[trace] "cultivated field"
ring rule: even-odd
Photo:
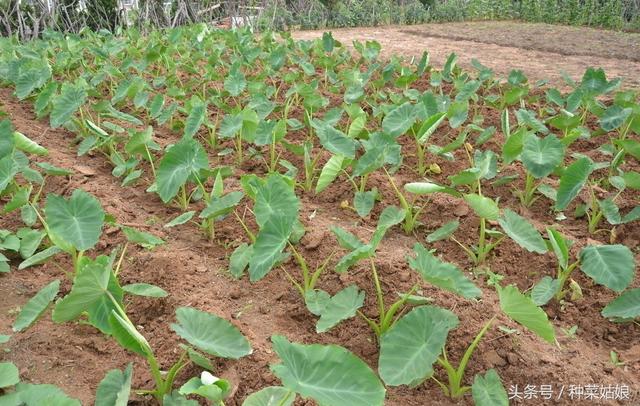
[[[637,275],[640,239],[640,100],[640,35],[517,23],[476,23],[338,30],[330,34],[297,31],[292,37],[191,27],[150,34],[58,36],[23,45],[0,39],[0,335],[2,384],[8,404],[93,404],[144,404],[187,404],[186,396],[200,404],[251,405],[368,405],[637,404],[640,400],[640,279]],[[523,399],[526,385],[538,398]],[[207,370],[222,380],[210,382]]]

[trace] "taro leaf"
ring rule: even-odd
[[[39,162],[35,164],[44,170],[44,171],[47,175],[56,176],[68,176],[74,173],[70,170],[63,168],[55,166],[47,162]]]
[[[183,138],[193,138],[198,131],[205,120],[205,116],[207,111],[207,104],[203,102],[195,96],[192,100],[192,106],[188,116],[185,122],[184,133]]]
[[[200,377],[193,377],[178,389],[180,394],[185,395],[195,394],[205,398],[215,403],[219,403],[229,394],[230,388],[229,382],[223,379],[218,379],[214,377],[214,382],[210,384],[205,384]]]
[[[495,201],[487,197],[476,194],[465,194],[463,197],[465,201],[474,211],[477,216],[491,221],[497,221],[500,213],[498,205]]]
[[[17,367],[13,363],[9,362],[0,362],[0,388],[4,388],[15,385],[19,382],[19,371]]]
[[[168,296],[167,292],[161,288],[157,286],[145,283],[133,283],[122,287],[123,291],[133,295],[149,297],[160,298]]]
[[[317,133],[319,140],[323,147],[334,154],[342,155],[351,159],[355,158],[356,146],[355,141],[348,137],[342,132],[326,124],[317,129]]]
[[[384,404],[385,390],[383,385],[367,364],[355,355],[344,348],[336,345],[307,345],[291,343],[283,336],[272,336],[273,348],[283,362],[271,366],[271,370],[282,381],[283,386],[305,397],[311,398],[321,406],[338,405],[363,406],[375,406]]]
[[[240,71],[239,65],[235,65],[230,71],[224,82],[224,88],[231,96],[236,97],[240,95],[246,87],[247,83],[244,74]]]
[[[265,183],[258,186],[254,208],[256,221],[261,228],[253,245],[253,252],[249,262],[249,273],[251,281],[257,281],[264,277],[278,261],[282,259],[282,253],[293,230],[293,226],[298,217],[299,201],[290,184],[280,175],[270,175]]]
[[[323,290],[315,289],[306,292],[304,297],[306,306],[309,311],[313,314],[319,316],[321,315],[331,299],[330,294]]]
[[[547,253],[547,247],[541,235],[530,222],[510,209],[505,209],[502,216],[497,220],[507,235],[523,248],[531,252],[542,254]]]
[[[458,294],[463,297],[468,299],[477,298],[482,295],[482,291],[464,275],[462,271],[453,264],[442,261],[438,258],[430,251],[420,244],[416,243],[413,249],[416,254],[416,258],[408,257],[408,262],[411,268],[416,271],[422,276],[424,280],[442,289]]]
[[[191,347],[187,345],[183,344],[178,344],[182,349],[186,351],[189,358],[193,363],[209,371],[214,371],[215,367],[214,366],[206,355],[202,354]]]
[[[57,303],[53,311],[53,319],[57,324],[75,319],[84,312],[88,312],[90,321],[95,327],[106,333],[110,332],[108,318],[115,306],[112,302],[112,298],[116,300],[119,306],[123,306],[122,301],[123,293],[112,271],[108,265],[110,259],[104,255],[92,260],[85,258],[74,280],[71,292]]]
[[[122,230],[124,233],[128,241],[141,246],[147,249],[152,249],[160,245],[164,244],[164,240],[161,239],[152,234],[138,230],[134,228],[126,226],[122,226]]]
[[[226,358],[237,359],[252,353],[252,349],[248,341],[236,327],[226,320],[215,315],[192,308],[186,307],[181,307],[176,310],[176,317],[179,324],[171,324],[171,328],[181,337],[197,348],[211,355]]]
[[[327,331],[342,321],[355,316],[357,310],[364,305],[365,291],[359,291],[357,285],[352,285],[342,290],[332,297],[326,304],[320,313],[320,318],[316,325],[316,333],[322,333]]]
[[[131,387],[133,364],[129,363],[123,373],[120,369],[116,369],[109,371],[99,384],[96,394],[96,399],[95,406],[126,406],[128,403]]]
[[[235,249],[230,258],[229,269],[229,273],[237,279],[239,279],[248,265],[253,251],[253,246],[243,243]]]
[[[283,387],[271,386],[262,389],[248,396],[242,404],[242,406],[291,406],[293,403],[296,397],[295,393]]]
[[[431,136],[442,123],[446,117],[446,113],[442,112],[433,115],[423,122],[417,134],[418,140],[419,143],[424,144],[428,141]]]
[[[600,118],[600,125],[602,129],[608,132],[616,129],[620,127],[627,119],[631,114],[634,110],[631,108],[623,108],[617,105],[613,105],[605,110],[603,114]]]
[[[630,249],[624,245],[617,244],[615,245],[592,245],[584,247],[580,253],[580,269],[597,283],[605,286],[617,292],[622,292],[633,280],[636,266],[634,256]]]
[[[55,244],[67,251],[69,244],[77,250],[82,251],[92,248],[97,243],[101,233],[105,215],[100,203],[95,197],[81,189],[76,189],[69,199],[53,194],[49,194],[46,201],[45,210],[49,236]]]
[[[227,194],[221,197],[213,197],[209,205],[203,210],[199,216],[201,218],[208,218],[217,219],[221,216],[229,214],[237,204],[241,201],[244,196],[244,193],[239,191],[235,191]]]
[[[451,128],[457,128],[461,126],[468,118],[469,106],[468,102],[455,102],[450,105],[446,113],[449,120],[449,124]]]
[[[396,206],[387,206],[382,212],[379,217],[377,226],[371,239],[370,243],[374,250],[375,250],[386,233],[388,229],[402,222],[405,218],[406,214],[405,210],[400,208]]]
[[[375,255],[375,248],[368,244],[360,246],[340,259],[336,264],[334,268],[335,272],[340,273],[347,271],[350,267],[354,265],[358,262],[363,259],[369,258]]]
[[[68,397],[61,389],[54,385],[46,384],[35,385],[37,384],[18,383],[15,388],[15,392],[10,394],[16,396],[11,400],[17,401],[16,405],[37,406],[43,405],[62,406],[80,406],[81,404],[78,400]]]
[[[512,162],[518,158],[521,154],[523,150],[525,137],[529,136],[529,134],[524,127],[522,127],[508,137],[502,147],[502,157],[504,164],[508,164]]]
[[[0,121],[0,159],[10,155],[13,153],[15,141],[13,136],[14,128],[10,120],[6,119]],[[0,187],[0,191],[5,188]]]
[[[412,183],[408,183],[404,185],[404,189],[409,192],[415,194],[421,195],[439,192],[442,193],[446,193],[456,197],[460,197],[462,195],[454,189],[449,187],[444,186],[429,182],[414,182]]]
[[[17,332],[22,331],[30,326],[46,311],[50,304],[59,292],[60,280],[55,280],[43,288],[23,306],[21,310],[13,324],[13,331]]]
[[[548,276],[545,276],[534,286],[531,292],[531,298],[536,306],[543,306],[547,304],[556,294],[561,288],[560,283],[558,279],[554,279]]]
[[[37,230],[26,228],[20,228],[16,234],[20,240],[20,247],[19,252],[21,257],[24,259],[31,257],[40,245],[46,233],[41,230]]]
[[[109,316],[109,323],[111,330],[111,334],[121,347],[144,357],[148,356],[151,351],[150,347],[147,341],[136,329],[113,310]]]
[[[364,243],[357,237],[353,234],[339,227],[335,226],[331,226],[330,229],[337,239],[339,244],[341,247],[352,251],[364,245]]]
[[[39,88],[46,84],[51,78],[52,71],[50,66],[46,60],[30,60],[21,66],[19,74],[15,82],[15,91],[16,97],[20,100],[27,98],[34,90]]]
[[[384,118],[382,122],[382,129],[385,134],[393,137],[397,137],[404,134],[412,127],[416,120],[416,110],[413,104],[407,102],[391,110]]]
[[[386,384],[392,386],[407,385],[414,386],[418,385],[433,374],[433,365],[442,351],[446,342],[449,331],[457,327],[459,321],[455,314],[445,309],[433,306],[422,306],[414,309],[397,321],[380,339],[379,374]]]
[[[18,173],[20,169],[14,160],[10,155],[0,159],[0,192],[4,191],[14,178],[14,176]]]
[[[498,374],[495,369],[489,369],[483,377],[480,373],[475,375],[472,387],[472,394],[474,402],[476,406],[508,406],[509,402],[508,395],[504,387]]]
[[[164,203],[168,203],[177,194],[179,189],[186,183],[190,176],[197,176],[201,170],[207,169],[209,165],[207,155],[204,149],[197,140],[187,138],[180,141],[167,150],[159,164],[156,181],[157,185],[157,192]]]
[[[360,217],[366,217],[370,213],[374,206],[376,197],[379,193],[375,187],[374,189],[366,192],[356,191],[354,198],[354,206],[357,212]]]
[[[30,257],[21,262],[18,267],[18,271],[44,262],[58,253],[63,252],[58,246],[53,246],[41,251]]]
[[[601,312],[602,316],[606,318],[624,321],[634,319],[640,317],[640,288],[631,289],[624,292],[619,296],[610,302]]]
[[[192,219],[196,212],[197,211],[188,211],[176,217],[166,224],[165,223],[164,228],[169,228],[184,224],[188,222],[188,221]]]
[[[44,156],[48,155],[48,150],[34,141],[27,137],[23,134],[17,131],[13,133],[16,149],[32,155]]]
[[[199,402],[195,400],[190,400],[185,397],[178,392],[178,390],[174,390],[171,394],[165,394],[163,397],[163,406],[198,406]]]
[[[427,235],[426,240],[427,242],[431,243],[445,239],[452,235],[459,227],[459,220],[454,220],[449,222],[448,222],[443,225],[433,232]]]
[[[333,155],[325,164],[322,169],[317,182],[315,190],[317,194],[321,192],[333,182],[337,177],[342,169],[342,165],[344,161],[344,157],[340,155]]]
[[[521,155],[521,159],[527,171],[537,179],[548,176],[557,166],[561,164],[564,157],[564,147],[561,141],[554,135],[549,135],[543,138],[540,138],[533,134],[531,134],[525,138]]]
[[[626,139],[624,140],[615,140],[614,143],[636,159],[640,161],[640,142],[632,139]]]
[[[525,109],[521,109],[516,112],[516,116],[518,123],[529,128],[538,133],[547,134],[549,131],[547,127],[536,117],[536,113]]]
[[[555,343],[555,333],[553,327],[549,321],[547,315],[540,307],[536,306],[532,299],[524,295],[513,284],[506,287],[498,287],[498,291],[501,310],[508,316],[551,344]]]
[[[87,97],[87,92],[84,86],[80,83],[73,84],[69,83],[63,83],[62,85],[60,94],[56,96],[52,99],[52,110],[50,116],[50,124],[52,128],[57,128],[65,124],[71,120],[73,114],[84,104]]]
[[[566,269],[568,267],[569,255],[569,247],[567,242],[563,236],[556,230],[551,228],[547,228],[547,234],[549,238],[549,242],[555,254],[562,269]]]
[[[589,176],[593,170],[593,163],[588,157],[582,157],[566,168],[560,179],[560,183],[557,193],[557,199],[555,207],[556,211],[561,211],[565,209],[578,194],[585,184]]]

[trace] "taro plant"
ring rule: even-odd
[[[377,248],[387,231],[393,226],[400,223],[405,217],[404,211],[394,206],[389,206],[381,213],[378,223],[369,243],[365,243],[351,233],[339,227],[332,227],[332,231],[336,236],[341,247],[351,251],[338,261],[334,268],[336,272],[340,273],[344,272],[362,260],[368,259],[370,264],[372,277],[376,293],[376,298],[378,310],[378,321],[368,318],[364,313],[358,311],[359,315],[365,320],[375,333],[378,338],[391,327],[397,314],[412,297],[417,285],[390,306],[385,305],[384,296],[374,259]],[[331,310],[331,307],[324,306],[314,306],[318,296],[328,299],[328,295],[317,292],[313,295],[308,296],[307,305],[312,312],[323,316],[323,312]],[[351,302],[356,304],[351,308],[354,312],[363,304],[364,296],[355,288],[347,288],[350,294]]]
[[[537,305],[544,305],[554,298],[559,301],[564,299],[570,291],[575,298],[581,295],[582,291],[577,283],[570,279],[575,270],[579,269],[596,283],[603,285],[616,292],[620,293],[630,285],[635,275],[635,257],[629,248],[621,244],[607,245],[587,245],[581,249],[577,260],[571,261],[570,251],[571,243],[559,231],[548,227],[547,231],[549,244],[556,257],[558,264],[555,279],[547,275],[535,285],[531,292],[531,297]],[[567,290],[567,284],[571,281],[571,288]]]
[[[312,399],[319,404],[345,404],[360,406],[383,406],[386,391],[381,381],[365,362],[346,349],[338,345],[302,344],[289,342],[284,336],[272,336],[273,348],[282,361],[271,366],[271,372],[282,381],[282,386],[270,386],[251,395],[244,401],[243,406],[254,406],[267,404],[292,405],[298,396]]]
[[[154,389],[134,389],[135,393],[151,395],[161,404],[168,402],[186,400],[184,396],[194,394],[201,396],[217,404],[221,404],[230,391],[230,384],[226,380],[210,377],[206,373],[201,377],[193,377],[175,393],[174,386],[177,374],[192,362],[205,370],[213,370],[211,363],[200,351],[215,357],[235,359],[251,354],[250,344],[237,328],[227,321],[217,316],[189,307],[179,307],[176,311],[177,323],[171,325],[172,329],[190,345],[181,345],[182,351],[177,361],[164,373],[149,343],[128,316],[123,301],[125,290],[120,284],[108,258],[103,256],[95,260],[83,259],[81,267],[74,280],[71,292],[57,303],[53,311],[53,321],[60,323],[74,320],[86,313],[90,324],[111,336],[125,349],[141,356],[146,360],[154,383]],[[157,296],[154,289],[145,289],[129,289],[125,291],[145,295]]]
[[[288,257],[284,251],[294,237],[301,238],[304,228],[298,219],[300,201],[295,194],[292,180],[280,174],[270,174],[264,180],[254,175],[248,175],[242,178],[242,184],[246,195],[254,202],[253,213],[259,229],[258,233],[254,234],[242,218],[236,212],[236,216],[251,242],[251,246],[245,243],[236,248],[230,259],[230,272],[237,278],[241,277],[245,269],[248,269],[250,279],[253,283],[263,278],[278,264]]]

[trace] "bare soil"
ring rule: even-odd
[[[503,22],[473,22],[430,24],[411,26],[396,26],[338,29],[332,30],[333,36],[349,47],[353,41],[375,40],[381,43],[384,56],[399,55],[409,57],[420,57],[425,50],[429,51],[433,64],[442,65],[450,53],[455,52],[461,65],[470,68],[474,58],[493,69],[500,76],[504,77],[513,69],[522,70],[532,80],[550,80],[555,86],[564,84],[561,75],[562,70],[575,80],[579,80],[587,67],[602,67],[610,78],[619,77],[623,79],[623,87],[640,88],[640,33],[614,32],[581,27],[572,27],[507,21]],[[299,31],[294,33],[295,39],[312,39],[321,36],[324,31]]]
[[[51,178],[45,191],[64,194],[80,187],[97,196],[107,212],[123,223],[139,227],[164,239],[166,244],[151,251],[133,247],[128,251],[121,275],[122,283],[144,282],[155,284],[171,293],[164,299],[133,298],[128,305],[130,316],[150,342],[164,366],[170,365],[179,354],[179,339],[170,328],[177,306],[192,306],[229,319],[250,339],[255,353],[238,361],[217,361],[218,374],[231,380],[236,386],[228,405],[240,405],[247,395],[266,386],[279,384],[268,366],[278,359],[271,349],[270,336],[280,333],[297,342],[341,344],[361,357],[372,367],[377,368],[377,349],[373,336],[364,321],[354,318],[323,334],[315,334],[315,321],[281,270],[275,270],[258,283],[232,279],[226,270],[231,249],[244,241],[243,232],[231,218],[217,226],[217,241],[209,243],[192,224],[166,229],[161,226],[180,213],[180,209],[164,205],[155,194],[145,193],[146,183],[124,189],[112,174],[109,162],[100,155],[77,157],[74,136],[65,130],[52,130],[46,121],[36,120],[31,104],[18,102],[8,89],[0,89],[0,111],[6,111],[17,129],[49,149],[48,161],[75,171],[69,178]],[[475,281],[484,290],[481,302],[466,301],[424,283],[420,293],[434,299],[434,304],[453,310],[461,320],[460,327],[452,332],[447,348],[450,358],[458,361],[474,336],[495,313],[499,317],[472,359],[464,382],[470,384],[473,374],[495,367],[506,386],[553,385],[556,392],[571,385],[629,385],[633,399],[619,404],[640,405],[640,326],[634,324],[616,325],[602,318],[599,312],[615,295],[581,275],[575,277],[585,293],[583,300],[546,308],[557,329],[559,346],[550,346],[501,315],[496,293],[479,278]],[[93,403],[97,385],[108,370],[134,363],[134,388],[150,388],[151,378],[142,359],[125,351],[91,327],[77,323],[54,324],[48,315],[27,331],[13,335],[0,359],[17,363],[22,378],[30,382],[56,384],[85,404]],[[301,193],[301,218],[307,230],[300,250],[313,267],[321,263],[337,246],[328,226],[338,225],[368,239],[384,206],[398,203],[383,175],[371,175],[369,187],[378,187],[384,199],[366,220],[340,207],[340,201],[351,198],[354,192],[347,182],[338,181],[320,195]],[[477,238],[478,221],[463,203],[449,197],[433,197],[421,219],[424,224],[412,237],[395,228],[388,232],[376,261],[385,292],[389,298],[419,282],[405,260],[416,240],[426,245],[424,236],[447,221],[459,218],[462,225],[455,235],[469,245]],[[18,308],[55,277],[64,281],[61,294],[67,294],[71,285],[65,273],[71,262],[62,255],[44,265],[17,272],[13,263],[11,273],[0,276],[0,334],[9,334]],[[509,240],[497,248],[488,265],[495,272],[506,276],[502,284],[515,283],[522,290],[530,288],[541,276],[555,273],[554,257],[526,252]],[[387,53],[407,49],[421,54],[426,40],[393,27],[334,31],[334,35],[345,42],[349,38],[378,39]],[[462,41],[450,41],[446,46],[441,38],[429,38],[429,43],[441,43],[440,48],[428,45],[437,64],[453,49],[467,62],[472,43],[485,65],[501,59],[502,68],[526,64],[526,58],[503,60],[502,48],[515,52],[516,48]],[[394,406],[472,404],[469,396],[455,402],[445,397],[433,380],[414,388],[389,388],[386,404]],[[344,275],[327,272],[319,286],[332,293],[355,282],[368,293],[364,314],[375,316],[374,291],[367,266],[361,265]],[[509,186],[489,187],[484,193],[501,198],[500,203],[545,226],[557,223],[549,202],[541,198],[529,211],[522,211]],[[573,254],[592,239],[605,243],[610,241],[608,234],[587,235],[585,220],[569,220],[554,225],[577,242]],[[472,266],[465,254],[450,240],[431,244],[443,258],[468,271]],[[640,226],[637,222],[618,227],[613,240],[627,245],[636,252],[640,241]],[[405,165],[395,177],[399,185],[416,180],[414,151],[409,140],[404,140]],[[117,229],[106,229],[100,244],[90,255],[105,254],[126,240]],[[433,158],[444,172],[434,180],[446,182],[446,176],[464,168],[464,152],[454,162]],[[263,166],[247,164],[238,169],[226,186],[228,190],[239,190],[239,177],[244,173],[264,174]],[[537,61],[535,66],[527,66],[527,74],[547,77],[551,53],[546,59]],[[539,398],[517,404],[584,404],[565,395],[560,400],[546,401]],[[619,202],[624,211],[639,203],[639,195],[626,193]],[[598,140],[579,143],[576,150],[594,156]],[[12,215],[0,217],[0,228],[18,228],[18,217]],[[621,74],[640,69],[640,64],[628,61],[615,65]],[[433,141],[442,146],[456,135],[437,131]],[[626,365],[614,368],[608,354],[614,349]],[[578,325],[576,337],[567,337],[559,328],[568,328]],[[486,125],[499,126],[499,117],[486,113]],[[181,372],[179,385],[198,370],[194,368]],[[498,151],[501,140],[500,134],[486,146]],[[284,264],[289,273],[299,273],[293,262]],[[146,398],[136,398],[132,404],[153,404]],[[507,334],[496,326],[517,329],[517,333]],[[415,42],[393,43],[394,36]],[[214,166],[232,158],[216,157]],[[565,65],[578,73],[583,65]],[[309,38],[316,34],[308,32],[295,35]],[[298,405],[312,405],[311,401],[298,401]],[[594,401],[587,404],[618,404]],[[295,164],[299,164],[295,157],[286,156]],[[169,140],[156,139],[162,146]],[[638,276],[632,286],[640,286]]]

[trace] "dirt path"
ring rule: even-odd
[[[468,68],[472,59],[476,59],[495,70],[498,75],[506,76],[511,69],[521,69],[533,81],[547,79],[558,86],[563,83],[561,72],[566,72],[574,79],[580,79],[586,67],[603,67],[609,78],[622,77],[624,87],[640,88],[640,34],[611,32],[585,28],[506,22],[428,24],[424,25],[340,29],[332,30],[335,38],[350,46],[353,40],[375,40],[381,43],[384,57],[394,54],[408,57],[420,56],[425,49],[430,53],[432,64],[442,65],[452,51],[459,55],[459,64]],[[312,39],[322,35],[323,31],[300,31],[293,34],[295,39]]]

